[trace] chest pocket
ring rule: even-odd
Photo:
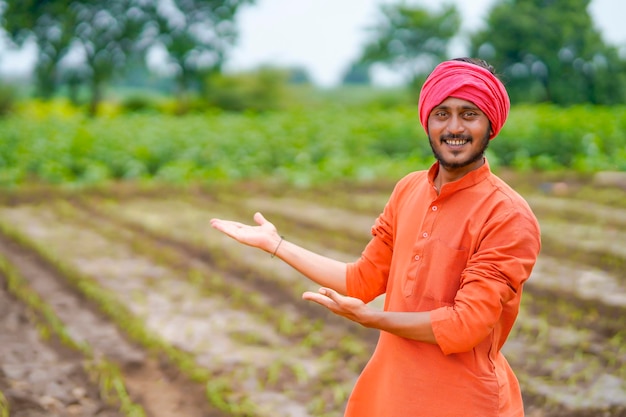
[[[419,310],[428,310],[444,306],[453,305],[456,294],[460,287],[461,275],[466,266],[469,250],[452,248],[439,240],[435,240],[425,248],[423,262],[417,272],[414,282],[414,287],[405,296],[415,297],[415,302]]]

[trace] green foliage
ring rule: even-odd
[[[264,111],[281,109],[284,103],[286,92],[286,84],[289,77],[288,73],[268,67],[264,67],[252,72],[229,75],[217,74],[210,76],[207,80],[205,99],[208,105],[230,111]]]
[[[121,105],[124,110],[128,112],[138,112],[158,110],[157,99],[146,94],[133,94],[124,98]]]
[[[434,161],[426,136],[419,123],[414,105],[386,108],[374,106],[346,107],[335,104],[308,109],[293,109],[280,112],[250,113],[198,113],[181,117],[143,113],[113,115],[106,118],[88,119],[66,106],[52,107],[34,102],[33,108],[22,107],[22,113],[9,116],[0,124],[0,136],[6,139],[0,151],[0,180],[3,185],[15,185],[34,180],[58,184],[99,184],[110,180],[160,181],[182,184],[199,181],[226,181],[255,178],[270,178],[305,186],[314,183],[347,179],[358,180],[395,179],[413,170],[426,168]],[[582,106],[567,108],[543,105],[514,107],[507,123],[499,136],[491,142],[489,150],[494,165],[527,170],[573,170],[584,173],[606,170],[626,170],[626,107],[602,107]]]
[[[454,5],[444,5],[440,12],[430,12],[424,8],[402,2],[398,4],[386,4],[381,6],[381,20],[375,27],[371,28],[371,41],[365,46],[361,59],[361,63],[382,63],[391,67],[405,72],[411,82],[419,75],[429,71],[442,60],[446,59],[449,41],[459,32],[461,21],[459,13]]]
[[[486,59],[503,75],[513,102],[550,102],[562,105],[581,103],[605,104],[610,105],[626,102],[626,61],[619,57],[617,49],[605,44],[600,34],[595,28],[588,10],[590,0],[499,0],[488,14],[486,28],[472,36],[470,55]]]
[[[541,105],[537,106],[519,106],[515,108],[497,140],[493,141],[491,148],[498,157],[503,165],[527,169],[551,170],[560,169],[573,169],[579,172],[592,172],[600,170],[624,170],[626,163],[619,150],[626,147],[626,136],[622,130],[626,113],[626,107],[576,106],[564,109],[554,105]]]

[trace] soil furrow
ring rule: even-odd
[[[626,209],[613,207],[591,202],[569,198],[556,198],[538,194],[528,196],[527,200],[538,217],[546,217],[555,214],[560,218],[565,220],[573,220],[577,223],[581,223],[598,224],[610,227],[617,227],[622,229],[626,229]]]
[[[228,239],[219,240],[216,245],[213,241],[202,242],[200,235],[214,233],[210,230],[203,230],[195,223],[190,227],[180,224],[176,227],[177,233],[172,233],[171,229],[154,227],[153,224],[165,221],[167,214],[159,220],[159,209],[151,210],[153,222],[145,222],[143,218],[132,214],[133,210],[127,211],[128,205],[116,206],[108,210],[103,210],[102,206],[96,208],[97,204],[84,202],[79,205],[94,215],[107,220],[126,230],[133,230],[137,235],[136,240],[147,242],[152,247],[148,250],[143,249],[141,253],[163,259],[175,260],[177,269],[188,270],[190,275],[209,278],[197,280],[199,285],[214,293],[218,292],[229,298],[234,305],[254,311],[260,315],[269,317],[277,322],[286,317],[293,322],[310,321],[314,323],[321,320],[325,323],[324,328],[328,331],[326,348],[332,346],[337,347],[338,339],[331,334],[352,333],[364,338],[373,345],[377,339],[376,332],[362,328],[337,317],[316,305],[302,302],[300,295],[303,290],[312,289],[301,276],[285,265],[276,260],[267,261],[268,255],[256,250],[245,248],[246,256],[241,257],[241,246]],[[305,337],[312,329],[307,326],[291,334],[297,338]],[[289,275],[290,285],[282,285],[276,276],[283,273]],[[238,305],[241,301],[237,294],[242,290],[245,294],[244,305]],[[261,264],[271,265],[266,269],[258,269]],[[134,243],[134,248],[139,250],[140,244]],[[203,213],[208,218],[212,213]],[[198,239],[192,238],[199,232]],[[224,238],[216,234],[215,237]]]
[[[196,368],[210,370],[214,381],[206,386],[213,403],[256,401],[253,415],[338,415],[354,379],[375,344],[376,334],[328,314],[325,310],[300,300],[301,291],[317,288],[281,262],[260,251],[242,246],[209,228],[209,220],[215,216],[251,223],[254,211],[260,211],[292,241],[332,257],[348,261],[355,259],[368,241],[371,226],[384,205],[393,186],[341,186],[307,190],[249,184],[235,186],[161,190],[127,187],[83,193],[67,193],[64,204],[55,192],[27,195],[18,193],[3,200],[14,208],[0,209],[0,219],[47,248],[64,265],[71,265],[82,278],[98,283],[102,290],[116,295],[121,305],[140,319],[141,325],[181,351],[191,352]],[[556,197],[531,191],[527,198],[542,225],[544,248],[526,290],[519,319],[504,349],[521,382],[529,417],[626,416],[626,285],[623,274],[626,254],[618,243],[625,239],[626,209],[580,199]],[[47,211],[37,207],[36,201],[46,201]],[[24,218],[5,216],[18,211]],[[227,393],[223,398],[214,398],[216,393]],[[246,415],[241,407],[234,414]]]
[[[216,204],[211,207],[198,206],[195,200],[190,201],[180,200],[173,202],[160,202],[148,199],[128,200],[122,204],[100,204],[100,210],[105,211],[108,216],[126,223],[128,228],[137,225],[153,237],[183,248],[220,269],[267,286],[278,293],[284,293],[286,300],[299,300],[303,291],[316,290],[317,286],[309,282],[298,273],[283,263],[258,250],[241,245],[229,238],[211,229],[209,225],[210,218],[230,216],[234,214],[227,208]],[[358,256],[330,249],[323,243],[312,242],[309,247],[324,254],[341,259],[354,259]],[[314,316],[320,316],[320,308],[298,301],[298,308]],[[323,319],[335,320],[324,312]]]
[[[125,375],[129,392],[131,396],[142,401],[149,417],[167,417],[180,415],[193,416],[219,415],[208,408],[200,387],[195,387],[168,369],[161,369],[153,358],[149,358],[143,351],[126,340],[115,325],[104,318],[104,316],[72,289],[68,285],[54,268],[36,255],[16,245],[0,234],[0,252],[18,269],[33,291],[39,294],[41,298],[47,300],[50,307],[63,323],[74,340],[79,344],[86,343],[96,358],[105,358],[120,366]]]
[[[76,415],[87,417],[122,417],[122,413],[117,410],[117,405],[109,403],[101,397],[98,385],[92,378],[86,368],[88,359],[79,352],[63,345],[53,336],[44,340],[39,332],[46,327],[37,315],[9,294],[5,275],[0,271],[0,391],[2,398],[0,407],[7,407],[10,416],[49,417]]]
[[[120,300],[137,316],[144,320],[147,328],[158,334],[172,345],[194,353],[199,365],[218,373],[226,371],[242,385],[232,388],[239,393],[245,393],[255,405],[256,415],[264,415],[262,410],[273,410],[271,415],[309,415],[305,407],[288,396],[298,396],[298,391],[284,392],[273,390],[269,373],[279,370],[306,375],[293,389],[300,389],[305,393],[315,387],[305,388],[309,381],[335,368],[325,358],[313,358],[302,348],[286,342],[275,330],[243,310],[232,309],[226,299],[202,296],[180,276],[177,271],[153,264],[149,259],[139,256],[121,242],[113,244],[95,230],[102,226],[90,219],[94,229],[85,228],[87,222],[68,221],[52,212],[49,203],[47,211],[33,207],[22,207],[4,210],[2,216],[42,245],[51,247],[54,242],[64,242],[52,250],[59,259],[70,263],[82,273],[98,281],[102,287],[116,293]],[[348,391],[355,374],[348,374],[343,376]],[[246,335],[245,344],[230,336],[235,334]],[[68,206],[56,210],[72,210]],[[217,310],[220,314],[209,314]]]

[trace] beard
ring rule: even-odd
[[[477,150],[471,153],[467,158],[460,160],[446,160],[444,156],[439,152],[433,144],[434,142],[432,137],[428,135],[431,148],[434,156],[442,167],[449,169],[456,169],[466,167],[483,158],[484,154],[490,143],[490,132],[488,129],[481,141],[482,146]],[[440,143],[446,140],[457,139],[474,140],[470,135],[461,135],[449,134],[447,135],[442,135],[439,139]]]

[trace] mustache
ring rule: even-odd
[[[466,140],[470,141],[473,139],[471,135],[457,134],[445,134],[440,136],[440,141],[455,140],[455,139]]]

